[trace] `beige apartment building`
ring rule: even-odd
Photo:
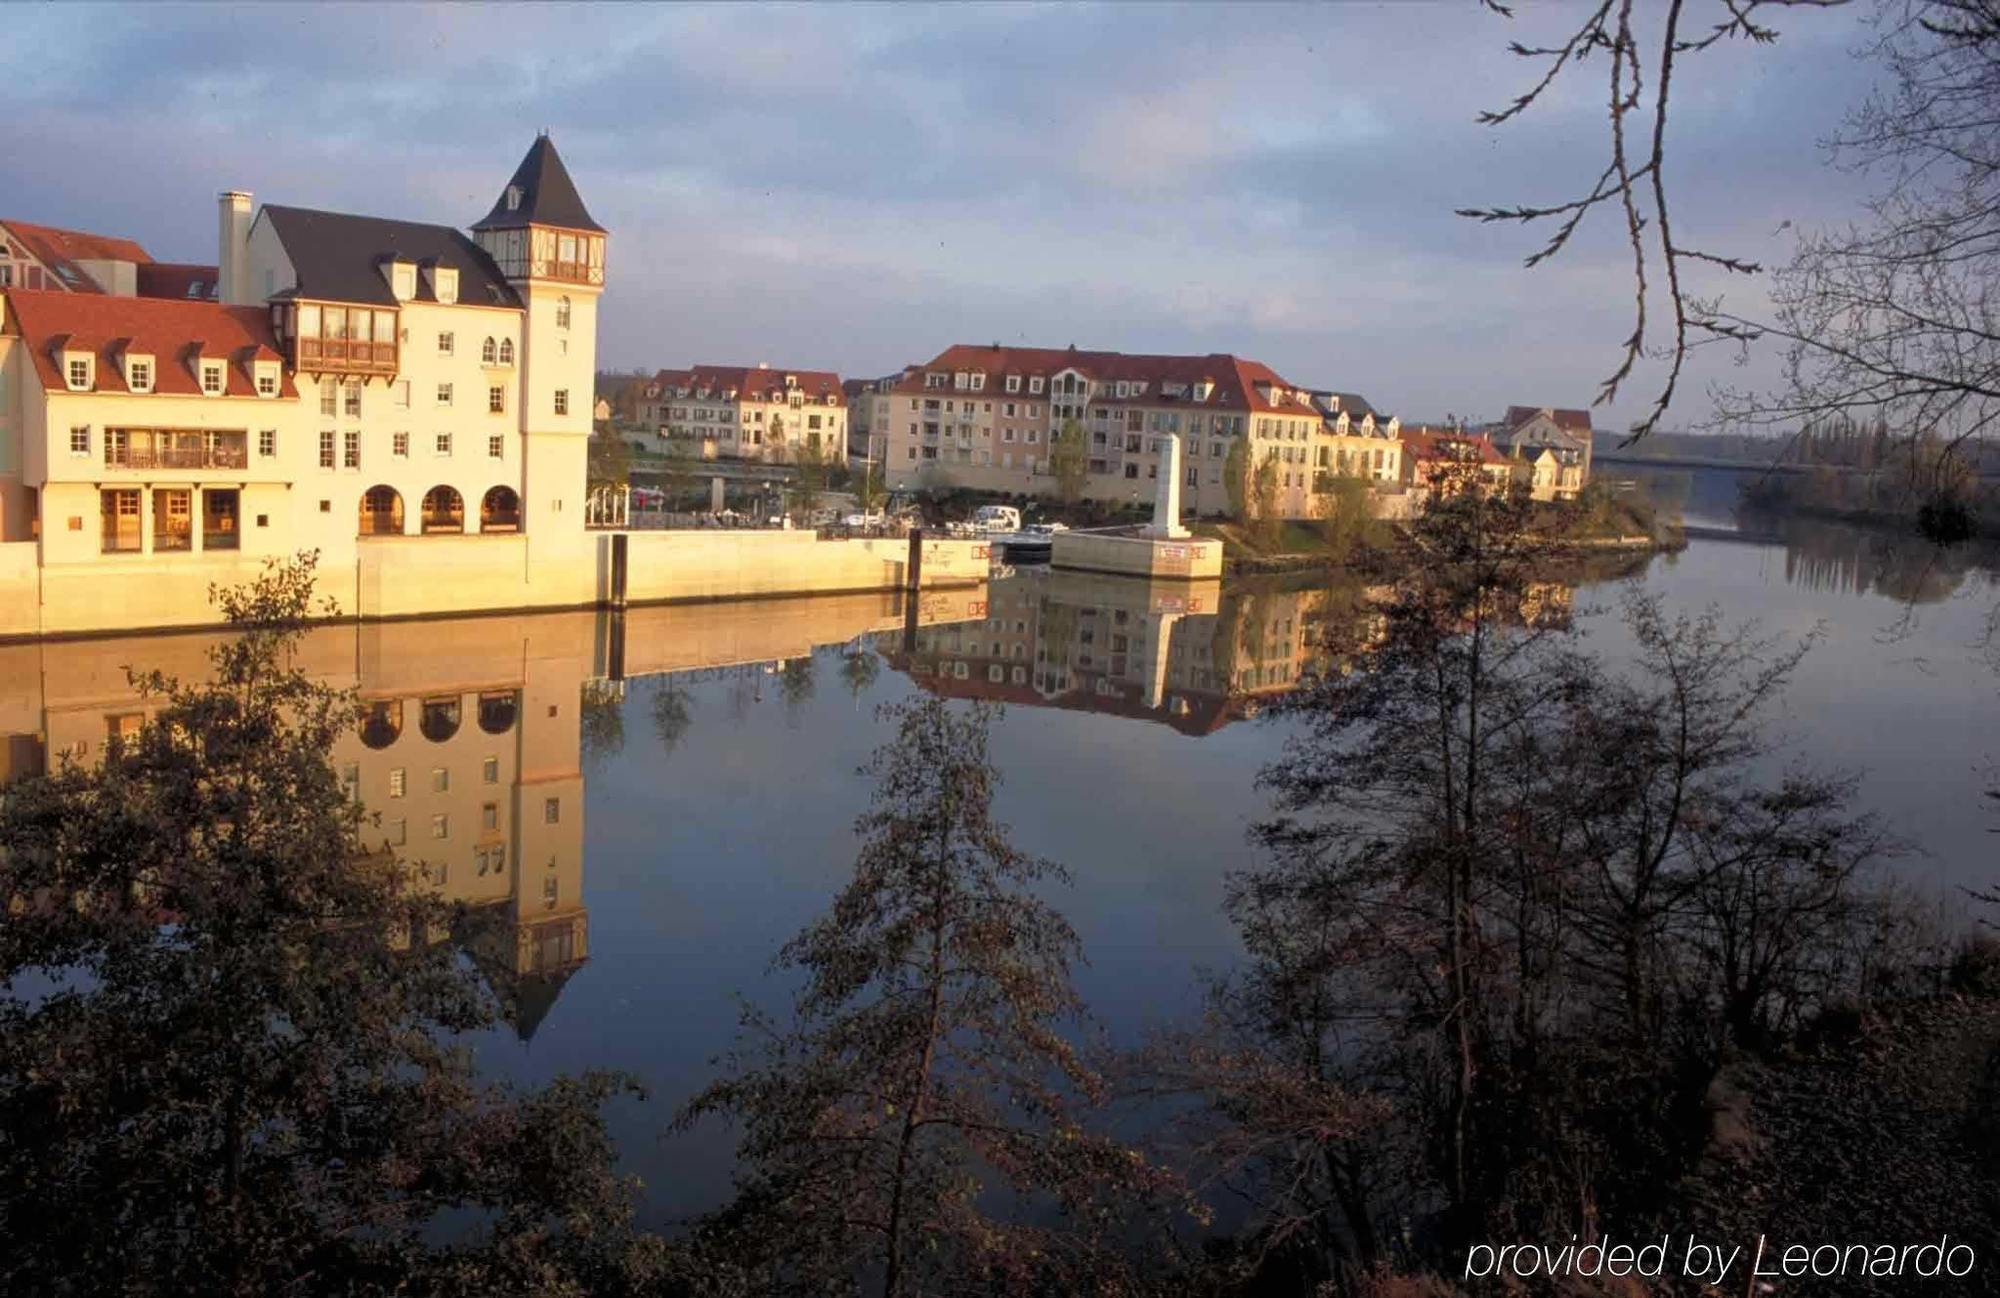
[[[255,209],[249,193],[223,192],[218,208],[218,302],[134,296],[124,278],[105,272],[99,292],[11,288],[0,294],[0,589],[39,605],[36,618],[7,619],[0,632],[174,624],[204,604],[209,585],[245,580],[266,556],[317,548],[325,587],[347,608],[425,606],[424,582],[454,582],[457,607],[520,607],[536,602],[533,583],[584,555],[585,447],[591,420],[597,300],[604,286],[606,232],[590,218],[550,140],[538,137],[486,216],[465,233],[450,227],[273,205]],[[465,544],[477,537],[511,538],[524,552],[512,558]],[[387,600],[384,589],[408,580],[412,588]]]
[[[1153,500],[1164,434],[1181,438],[1184,513],[1223,514],[1231,507],[1224,471],[1233,444],[1246,439],[1254,463],[1275,466],[1279,511],[1289,517],[1314,517],[1324,508],[1319,478],[1342,468],[1392,483],[1396,462],[1375,460],[1394,440],[1393,424],[1356,423],[1260,363],[1225,354],[1178,356],[959,344],[877,386],[869,416],[870,442],[879,445],[891,487],[945,484],[1022,494],[1052,494],[1057,488],[1050,461],[1056,435],[1073,420],[1084,438],[1085,496],[1140,504]]]
[[[793,461],[805,449],[844,460],[849,432],[847,401],[839,375],[830,371],[782,369],[762,364],[753,367],[706,365],[658,372],[645,388],[639,403],[640,424],[653,430],[654,449],[678,449],[704,459],[727,458],[776,462]]]

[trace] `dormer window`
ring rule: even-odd
[[[416,266],[409,262],[398,261],[392,264],[391,281],[392,293],[398,302],[411,300],[416,294]]]
[[[1020,376],[1016,375],[1008,375],[1006,378],[1005,390],[1009,393],[1018,393],[1020,386]]]
[[[435,293],[438,302],[442,304],[455,304],[458,299],[458,272],[455,268],[439,267],[435,271]]]
[[[224,391],[224,367],[222,362],[203,360],[199,362],[200,390],[206,395],[221,395]]]
[[[278,366],[275,362],[257,361],[254,368],[256,392],[260,398],[272,398],[277,396],[279,388]]]
[[[151,358],[128,357],[126,363],[126,371],[128,386],[133,393],[146,393],[151,391],[153,386],[153,363]]]
[[[66,353],[65,373],[68,387],[76,391],[86,391],[92,388],[94,376],[94,367],[92,358],[86,353]]]
[[[506,190],[506,207],[508,211],[518,211],[523,195],[520,186],[509,185]]]
[[[1030,377],[1029,386],[1029,390],[1031,394],[1040,394],[1043,390],[1044,380],[1041,376]]]

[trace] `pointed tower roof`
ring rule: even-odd
[[[550,138],[545,134],[537,137],[488,215],[470,228],[474,230],[515,228],[535,224],[603,233],[604,228],[592,220]]]

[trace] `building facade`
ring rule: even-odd
[[[950,485],[1030,495],[1055,495],[1059,486],[1057,455],[1073,456],[1084,497],[1140,504],[1153,500],[1164,434],[1181,439],[1184,514],[1224,514],[1232,508],[1226,475],[1231,451],[1241,441],[1251,466],[1272,465],[1278,511],[1288,517],[1315,517],[1321,509],[1320,474],[1335,472],[1341,436],[1311,391],[1291,384],[1263,364],[1226,354],[1176,356],[994,346],[956,345],[877,388],[869,418],[870,438],[879,442],[891,487]],[[1057,439],[1068,428],[1081,440],[1077,451],[1058,450]]]
[[[1510,406],[1504,419],[1486,429],[1497,448],[1517,464],[1517,474],[1529,485],[1533,497],[1541,500],[1574,499],[1590,479],[1593,438],[1588,410],[1542,407]]]
[[[352,609],[409,557],[367,548],[397,538],[531,536],[536,562],[557,563],[584,548],[585,448],[591,425],[597,301],[605,284],[605,231],[591,219],[549,139],[538,138],[488,214],[465,233],[449,227],[254,203],[247,192],[219,196],[217,302],[15,288],[0,296],[0,567],[32,567],[50,624],[90,623],[85,603],[126,609],[132,625],[170,624],[213,583],[241,580],[266,556],[316,548],[333,593]],[[437,564],[466,569],[496,556],[459,552]],[[499,608],[536,602],[525,593],[493,595]],[[490,565],[520,583],[528,561]]]
[[[658,372],[646,387],[639,406],[641,424],[653,431],[654,449],[681,451],[704,459],[727,458],[788,463],[807,451],[844,461],[849,431],[847,402],[839,376],[831,371],[782,369],[760,364],[753,367],[706,365]]]

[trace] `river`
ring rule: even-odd
[[[998,806],[1021,847],[1070,866],[1074,880],[1055,897],[1080,933],[1088,961],[1078,981],[1105,1036],[1123,1042],[1197,1008],[1202,971],[1227,968],[1236,946],[1220,910],[1224,872],[1251,861],[1244,830],[1266,805],[1253,780],[1284,738],[1256,709],[1305,665],[1316,620],[1337,614],[1354,589],[1178,587],[1026,570],[979,590],[926,596],[914,629],[895,596],[869,596],[323,628],[306,645],[310,668],[372,700],[371,724],[335,756],[392,844],[437,865],[441,885],[489,918],[460,937],[507,1003],[513,1026],[477,1043],[488,1068],[529,1081],[592,1066],[631,1071],[651,1094],[612,1113],[627,1168],[646,1181],[651,1209],[675,1217],[715,1204],[727,1188],[731,1134],[717,1127],[667,1139],[661,1129],[731,1040],[740,998],[782,1006],[786,988],[767,970],[772,953],[830,899],[853,859],[851,827],[869,792],[857,769],[882,736],[875,707],[921,689],[1006,703],[992,746],[1005,778]],[[1777,720],[1795,755],[1862,774],[1861,798],[1915,849],[1894,868],[1915,886],[1956,905],[1965,886],[1993,886],[1996,808],[1982,796],[2000,756],[2000,581],[1985,560],[1842,525],[1754,520],[1739,538],[1710,537],[1559,594],[1608,663],[1629,652],[1616,607],[1629,587],[1691,612],[1707,605],[1785,636],[1817,635]],[[64,750],[82,756],[140,708],[122,684],[125,664],[198,672],[209,635],[0,646],[0,757],[17,774]],[[1726,530],[1737,520],[1690,505],[1690,518]]]

